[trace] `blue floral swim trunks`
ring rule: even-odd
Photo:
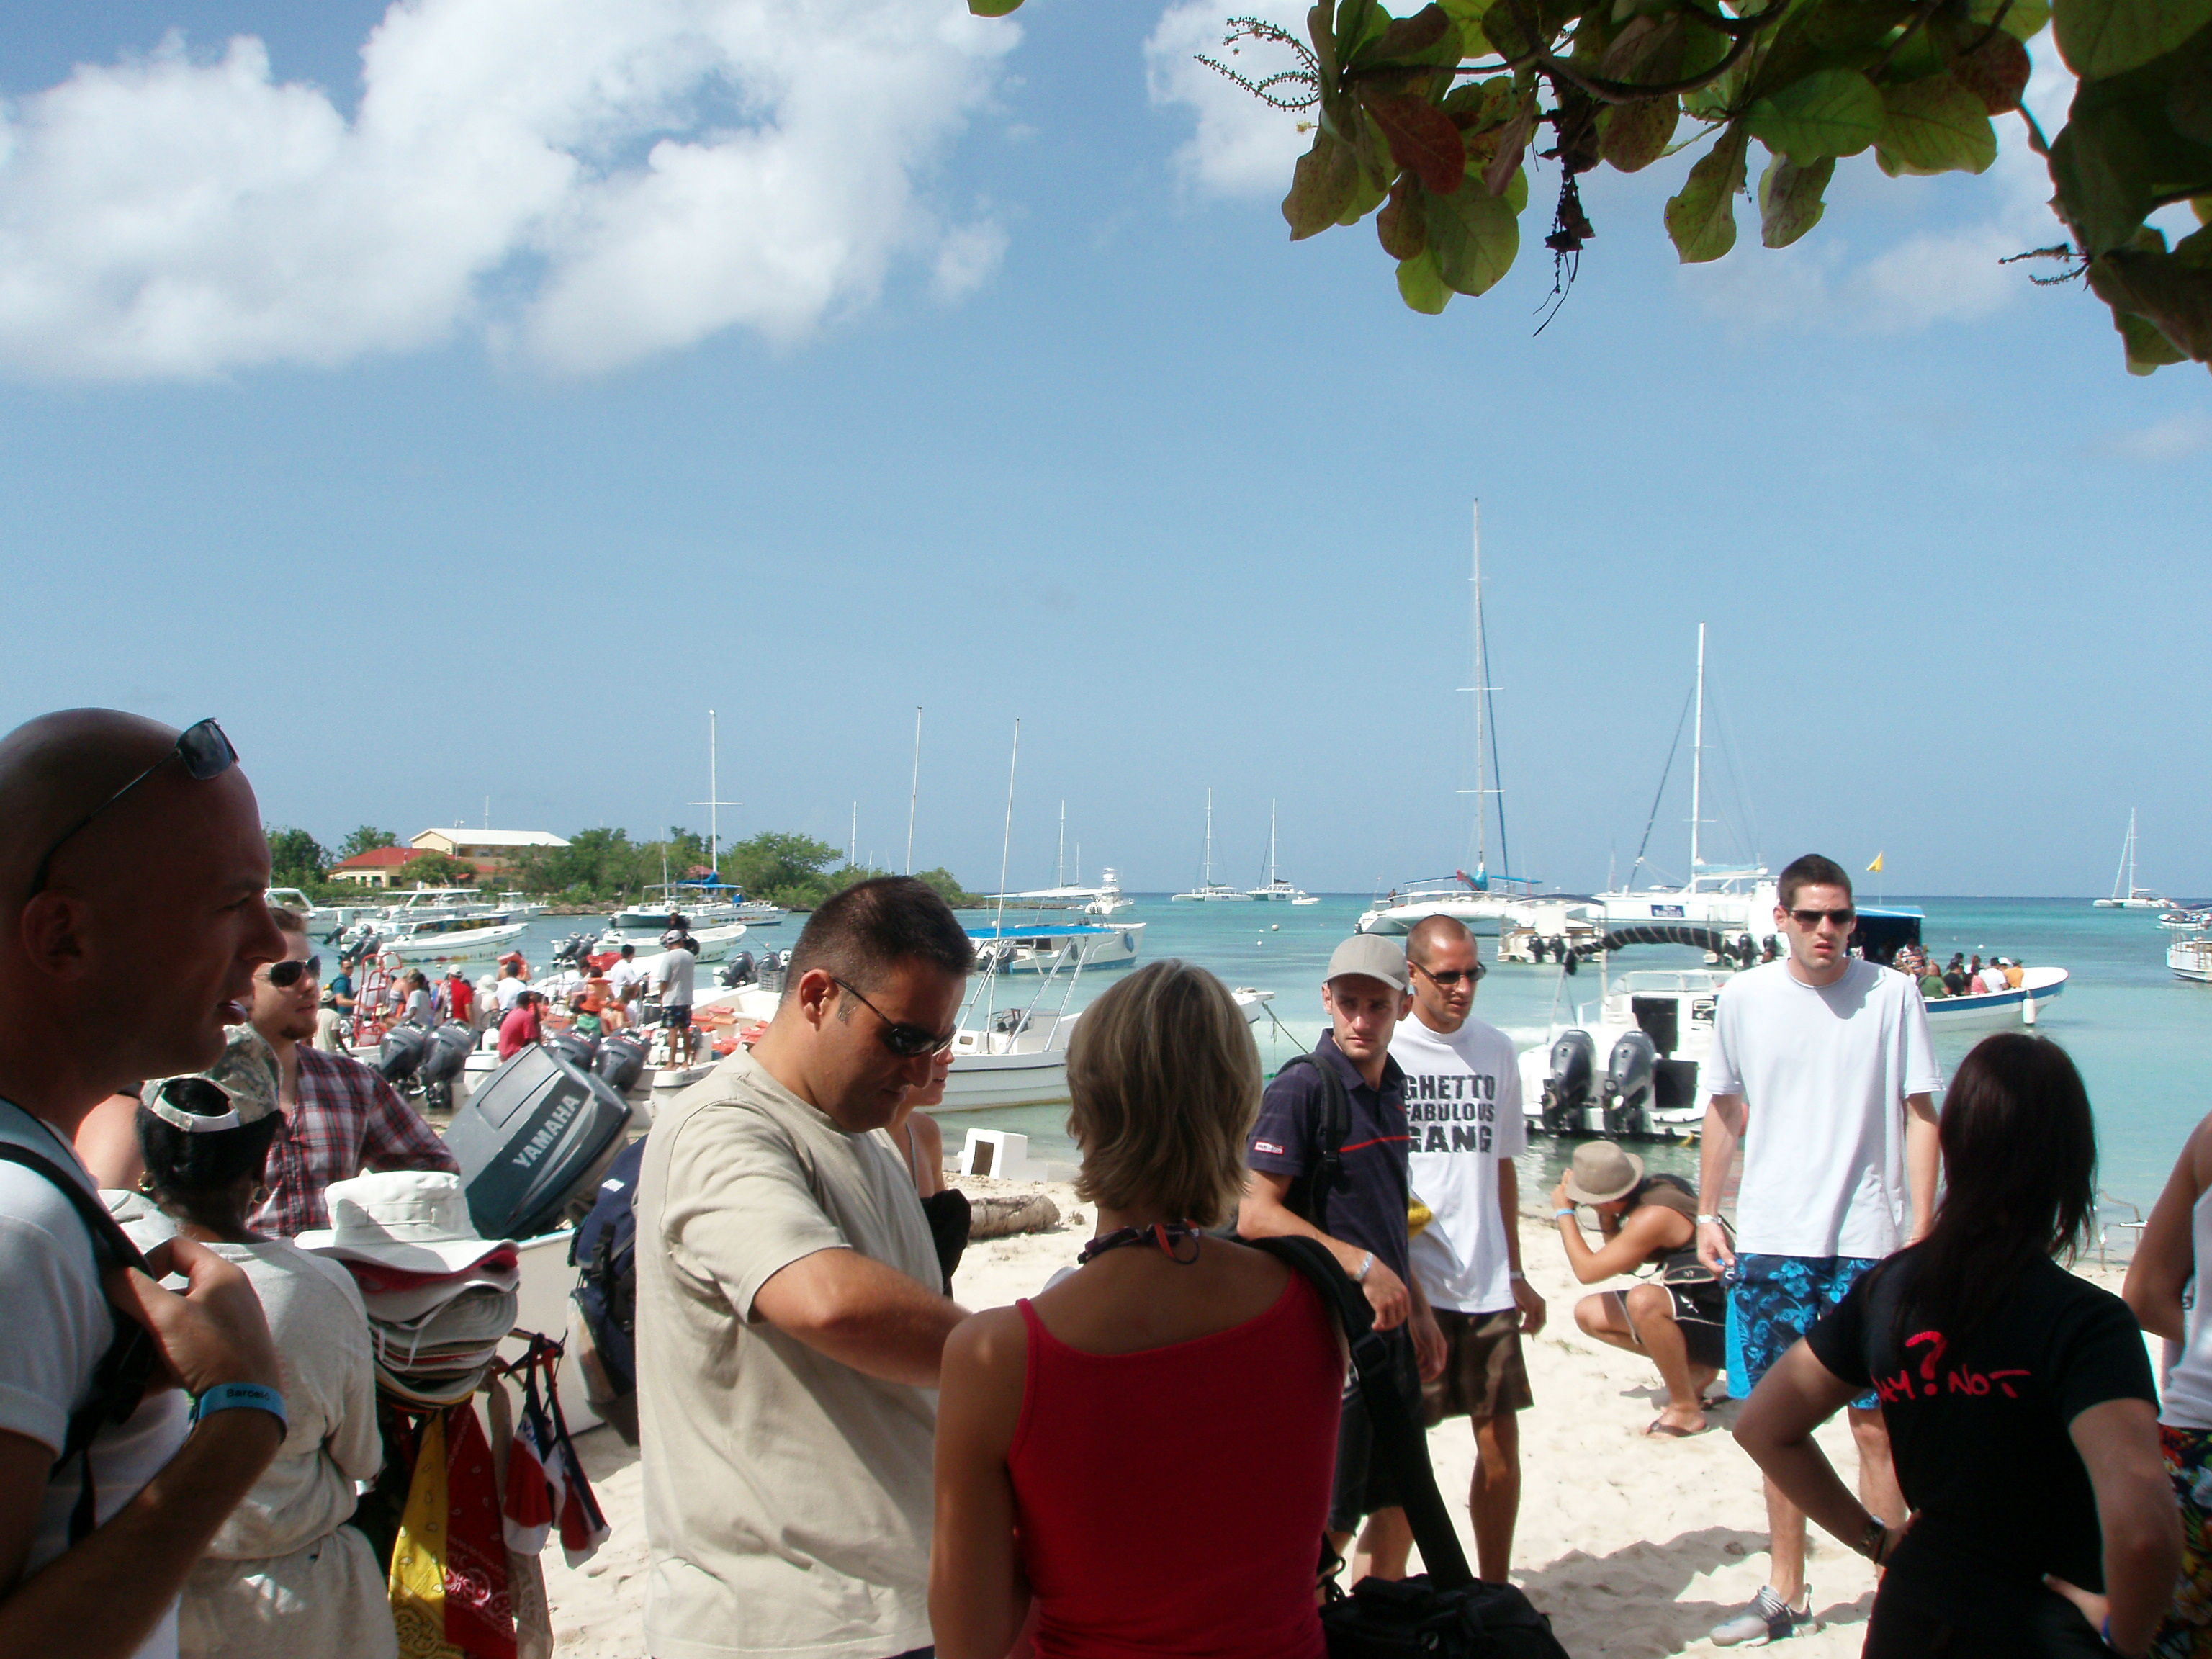
[[[1805,1258],[1775,1255],[1740,1254],[1729,1306],[1729,1380],[1731,1396],[1747,1398],[1765,1371],[1829,1310],[1839,1303],[1860,1278],[1876,1264],[1875,1260],[1847,1257]],[[1870,1411],[1878,1407],[1877,1395],[1870,1392],[1850,1402],[1853,1407]]]

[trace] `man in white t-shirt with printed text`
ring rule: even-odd
[[[1534,1403],[1521,1342],[1543,1328],[1547,1306],[1521,1272],[1516,1156],[1527,1147],[1516,1053],[1505,1034],[1470,1013],[1482,968],[1473,934],[1454,917],[1432,915],[1414,926],[1406,941],[1413,996],[1412,1017],[1399,1024],[1389,1053],[1403,1072],[1411,1188],[1432,1217],[1412,1242],[1411,1263],[1446,1343],[1443,1374],[1428,1385],[1432,1409],[1471,1419],[1478,1451],[1468,1503],[1481,1577],[1502,1583],[1508,1574],[1521,1486],[1516,1413]]]
[[[1697,1217],[1699,1258],[1731,1278],[1730,1392],[1745,1397],[1767,1370],[1877,1261],[1923,1233],[1931,1219],[1941,1159],[1933,1095],[1941,1085],[1922,997],[1909,976],[1849,954],[1856,915],[1849,875],[1831,859],[1808,854],[1781,872],[1776,921],[1790,948],[1787,958],[1737,974],[1721,991],[1705,1081],[1711,1096],[1703,1126],[1700,1194],[1717,1206],[1740,1146],[1744,1158],[1733,1250],[1717,1212]],[[1712,1632],[1717,1645],[1766,1642],[1817,1628],[1804,1578],[1806,1516],[1768,1480],[1771,1578],[1747,1608]],[[1869,1394],[1847,1408],[1867,1509],[1893,1528],[1906,1518],[1877,1401]]]

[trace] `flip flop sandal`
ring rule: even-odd
[[[1698,1430],[1689,1430],[1666,1423],[1662,1418],[1656,1418],[1642,1433],[1648,1437],[1683,1438],[1694,1437],[1711,1431],[1711,1424]]]

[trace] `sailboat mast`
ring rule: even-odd
[[[1272,888],[1278,880],[1277,859],[1277,802],[1271,798],[1270,840],[1268,860],[1268,884]]]
[[[1473,694],[1474,700],[1475,797],[1478,875],[1486,875],[1486,832],[1488,817],[1486,720],[1487,685],[1481,577],[1480,522],[1480,498],[1473,503],[1472,533],[1472,558]]]
[[[1688,887],[1691,891],[1697,891],[1701,867],[1699,844],[1702,779],[1702,735],[1705,688],[1706,625],[1701,622],[1698,627],[1692,768],[1692,794],[1690,830],[1690,863]]]
[[[2136,890],[2136,809],[2131,808],[2127,849],[2128,853],[2127,897],[2133,899]]]
[[[1063,799],[1060,804],[1059,847],[1056,865],[1055,887],[1066,886],[1066,821],[1065,801]]]
[[[1212,789],[1209,787],[1207,793],[1204,845],[1202,886],[1209,888],[1212,885],[1211,862],[1212,826],[1213,805]]]
[[[917,705],[913,754],[913,767],[910,782],[909,817],[907,836],[904,873],[911,876],[915,808],[918,799],[919,753],[921,733],[922,708]]]
[[[718,770],[718,732],[716,710],[709,708],[710,734],[710,869],[719,872],[719,804]]]

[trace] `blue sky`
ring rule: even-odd
[[[1216,790],[1218,872],[1256,877],[1278,797],[1285,874],[1313,889],[1364,890],[1466,860],[1468,501],[1480,495],[1513,862],[1547,882],[1586,888],[1633,856],[1690,678],[1697,623],[1710,623],[1720,852],[1887,854],[1891,891],[2088,894],[2108,887],[2130,805],[2141,808],[2146,883],[2212,893],[2196,635],[2211,609],[2212,383],[2195,368],[2130,379],[2103,309],[2077,288],[2037,289],[1995,257],[2057,238],[2015,131],[1985,176],[1893,181],[1847,161],[1821,226],[1785,254],[1743,245],[1716,267],[1678,268],[1658,217],[1687,157],[1585,191],[1599,234],[1557,319],[1533,335],[1553,274],[1541,256],[1436,319],[1406,312],[1367,228],[1289,246],[1276,208],[1297,143],[1188,64],[1210,9],[1037,0],[999,25],[916,0],[780,7],[726,0],[416,0],[362,59],[380,6],[88,3],[0,11],[0,555],[9,575],[3,720],[78,702],[226,721],[273,819],[319,833],[480,819],[520,828],[703,822],[706,708],[720,710],[725,832],[799,828],[902,860],[914,708],[926,708],[916,860],[994,883],[1012,723],[1023,720],[1012,879],[1048,879],[1060,800],[1085,863],[1160,889],[1195,876],[1206,788]],[[1687,809],[1680,765],[1652,845],[1679,874]]]

